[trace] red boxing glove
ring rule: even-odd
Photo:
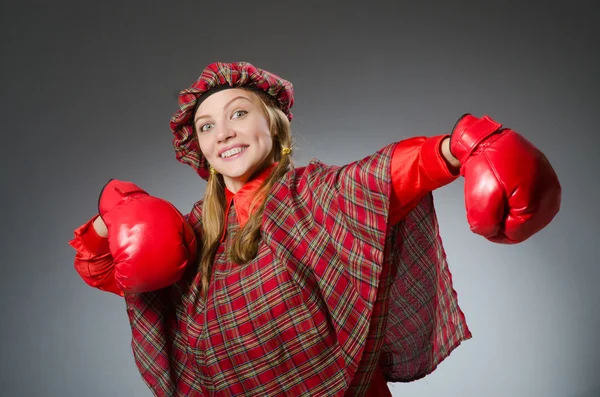
[[[107,227],[110,252],[114,260],[116,284],[125,292],[148,292],[169,286],[181,279],[188,263],[195,261],[197,252],[197,242],[193,229],[180,212],[169,202],[152,196],[134,184],[113,179],[103,188],[99,200],[99,213]]]
[[[545,155],[522,136],[511,129],[504,128],[487,116],[480,118],[467,114],[459,119],[451,134],[450,151],[461,163],[460,173],[465,179],[464,187],[467,216],[472,231],[483,236],[492,242],[510,244],[522,242],[548,225],[559,211],[561,200],[561,187],[556,174]]]

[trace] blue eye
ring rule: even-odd
[[[213,127],[213,124],[209,123],[205,124],[200,127],[200,130],[201,132],[205,132],[209,129]]]
[[[247,111],[243,110],[238,110],[233,113],[232,118],[238,118],[243,116],[248,113]]]

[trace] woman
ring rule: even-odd
[[[157,396],[255,395],[260,396],[390,396],[386,381],[411,381],[427,375],[464,340],[471,336],[456,298],[438,230],[431,192],[463,175],[468,219],[473,231],[497,243],[518,243],[546,226],[559,210],[561,192],[557,177],[544,155],[518,134],[489,119],[463,115],[448,135],[412,138],[386,146],[377,153],[343,167],[329,166],[314,159],[307,167],[293,168],[290,124],[294,90],[289,82],[247,63],[215,63],[208,66],[193,85],[179,94],[180,109],[170,120],[177,160],[192,166],[208,183],[204,197],[185,218],[165,200],[154,198],[132,183],[111,180],[100,194],[99,215],[77,229],[71,244],[77,251],[74,267],[89,285],[124,296],[132,329],[132,349],[143,379]]]

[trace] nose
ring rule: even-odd
[[[226,123],[221,125],[221,128],[218,128],[217,134],[217,138],[219,142],[224,142],[232,138],[236,135],[235,131]]]

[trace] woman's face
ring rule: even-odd
[[[256,94],[243,89],[232,88],[224,90],[213,94],[203,101],[194,115],[194,125],[201,151],[206,158],[209,164],[222,174],[227,188],[234,193],[246,183],[251,176],[273,161],[271,154],[273,142],[268,120],[261,107],[260,100]]]

